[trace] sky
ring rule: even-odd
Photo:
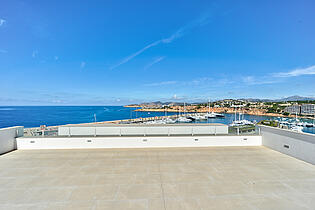
[[[113,0],[87,1],[71,0],[63,1],[59,0],[51,1],[31,0],[27,1],[2,0],[0,10],[0,105],[119,105],[155,101],[168,101],[195,102],[228,98],[263,98],[276,99],[294,95],[315,97],[315,0],[243,1],[225,0],[215,1],[162,0],[156,1],[136,0],[132,1]]]

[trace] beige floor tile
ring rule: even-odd
[[[123,184],[121,185],[128,184],[134,184],[136,179],[136,175],[132,174],[107,174],[105,175],[100,175],[96,177],[95,182],[96,185],[109,184]]]
[[[166,210],[197,210],[201,209],[198,203],[197,199],[188,198],[182,199],[172,199],[168,198],[166,199],[165,200],[165,204]]]
[[[68,200],[71,194],[72,190],[71,188],[31,188],[28,192],[27,190],[27,195],[24,196],[26,197],[28,203],[43,203],[59,202],[63,202]]]
[[[97,202],[95,210],[147,210],[148,208],[148,201],[146,200],[127,200],[113,201],[109,201],[101,200]]]
[[[235,210],[233,209],[242,210],[246,210],[253,209],[253,207],[248,204],[248,199],[250,199],[249,197],[243,196],[218,196],[214,197],[200,198],[198,201],[200,207],[204,210]]]
[[[191,183],[198,182],[209,182],[213,179],[208,174],[199,172],[200,173],[163,173],[161,174],[162,182],[165,183],[188,183],[193,182]]]
[[[115,199],[115,197],[118,191],[118,185],[102,185],[98,186],[94,186],[82,187],[75,188],[72,192],[71,197],[70,195],[70,200],[81,201],[83,201],[88,200],[86,201],[95,200],[111,200]]]
[[[162,193],[162,189],[160,184],[138,184],[134,185],[120,185],[119,188],[116,199],[118,200],[133,199],[156,199],[161,198],[163,197]]]
[[[201,183],[181,183],[177,184],[171,183],[173,184],[166,183],[162,185],[163,187],[164,197],[167,198],[175,198],[179,199],[190,198],[197,198],[205,196],[208,196],[211,191],[209,184]]]

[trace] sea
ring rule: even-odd
[[[175,115],[178,113],[164,112],[135,112],[136,108],[132,108],[120,106],[0,106],[0,128],[15,126],[24,126],[25,128],[38,127],[42,125],[51,126],[70,124],[86,123],[95,122],[95,117],[97,122],[128,119],[171,115]],[[234,120],[235,116],[234,114],[224,114],[225,118],[214,118],[204,122],[229,124]],[[272,119],[272,117],[266,116],[244,115],[245,119],[258,122],[264,120]],[[310,133],[315,133],[315,128],[305,128],[304,131]]]

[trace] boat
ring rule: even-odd
[[[216,115],[216,117],[225,117],[225,115],[219,113],[214,113]],[[213,112],[212,112],[213,113]]]
[[[197,121],[205,120],[208,118],[204,115],[196,114],[187,118]]]
[[[192,121],[192,120],[185,117],[178,117],[180,118],[176,119],[176,122],[181,123],[188,123]]]
[[[207,118],[215,118],[218,116],[216,114],[212,112],[213,113],[206,113],[205,116]]]
[[[292,129],[291,130],[295,132],[303,133],[303,127],[301,126],[294,126],[290,128]]]
[[[228,125],[231,126],[239,126],[250,125],[254,125],[255,123],[248,120],[244,119],[244,115],[241,113],[240,112],[238,118],[239,118],[237,121],[237,114],[235,109],[235,120],[230,124]],[[243,119],[241,119],[241,114],[242,116]]]
[[[172,124],[176,122],[176,121],[170,118],[166,118],[162,120],[167,124]]]
[[[217,116],[214,112],[210,112],[210,100],[209,98],[208,107],[208,111],[204,116],[207,118],[216,118]]]
[[[254,123],[248,120],[244,120],[246,119],[242,120],[238,120],[234,121],[230,124],[228,125],[231,126],[239,126],[250,125],[254,125]]]

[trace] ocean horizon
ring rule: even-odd
[[[94,114],[96,117],[96,122],[128,119],[160,116],[171,115],[176,115],[176,112],[134,112],[138,108],[119,106],[0,106],[0,128],[15,126],[23,126],[27,128],[34,127],[39,127],[40,125],[55,126],[69,124],[90,123],[95,122]],[[232,122],[235,118],[234,114],[225,114],[225,118],[210,119],[202,122],[208,122],[228,124]],[[271,117],[250,115],[245,115],[245,119],[258,121],[266,119],[270,119]]]
[[[25,128],[38,127],[42,125],[51,126],[56,126],[70,124],[91,123],[95,122],[94,114],[96,117],[96,122],[119,120],[160,116],[171,115],[176,115],[176,112],[134,112],[138,108],[119,106],[0,106],[0,128],[16,126],[24,126]],[[218,123],[229,124],[235,119],[235,115],[226,113],[224,118],[219,118],[209,119],[198,123],[203,123],[207,122],[212,123]],[[244,118],[248,120],[257,122],[264,120],[272,119],[273,117],[266,116],[250,115],[245,114]],[[315,133],[315,128],[306,128],[304,132]]]

